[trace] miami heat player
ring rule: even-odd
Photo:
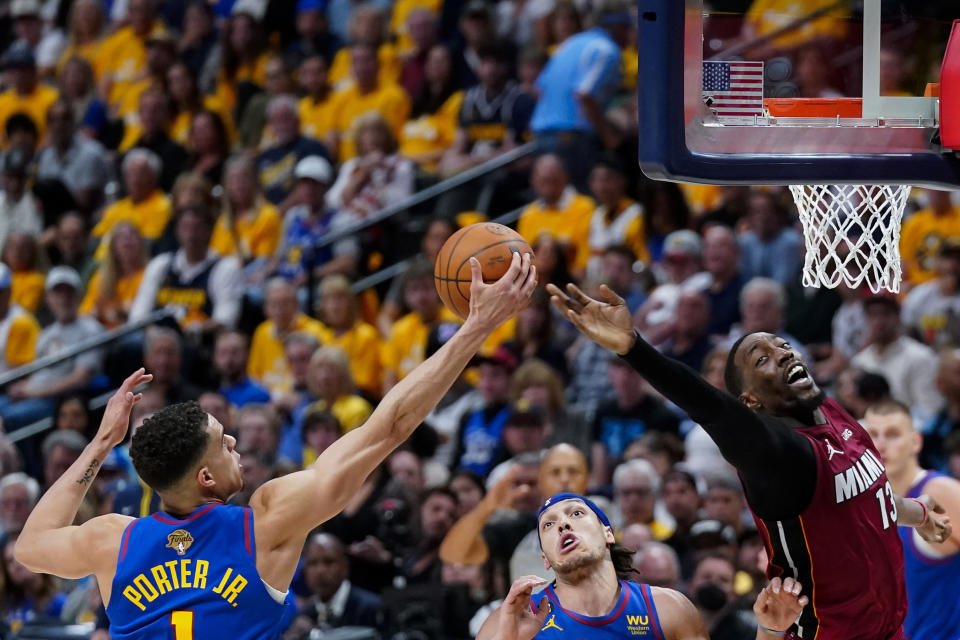
[[[808,588],[811,600],[785,637],[822,640],[900,640],[907,607],[903,552],[897,525],[912,526],[928,542],[941,542],[950,535],[949,520],[933,515],[943,512],[931,497],[903,498],[893,492],[879,455],[863,428],[820,390],[797,352],[783,339],[767,333],[748,334],[734,343],[727,360],[725,383],[729,393],[714,388],[689,368],[664,356],[637,335],[625,302],[604,285],[600,291],[607,302],[591,299],[573,285],[568,285],[569,296],[553,285],[547,285],[554,304],[588,337],[619,354],[658,390],[704,427],[719,447],[724,457],[737,468],[751,509],[769,555],[768,577],[790,576]]]

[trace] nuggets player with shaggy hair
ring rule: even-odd
[[[162,511],[140,520],[117,514],[96,517],[79,526],[72,526],[79,506],[109,451],[125,439],[132,406],[142,397],[133,390],[152,378],[142,369],[131,375],[109,402],[97,435],[77,460],[47,492],[30,515],[15,546],[15,557],[30,570],[74,579],[94,574],[111,623],[111,636],[116,639],[174,638],[178,640],[201,638],[264,639],[279,637],[280,622],[290,605],[287,593],[308,533],[341,510],[373,470],[414,431],[470,362],[487,336],[526,305],[537,283],[530,255],[515,255],[506,274],[494,284],[484,285],[479,262],[472,260],[471,302],[466,322],[448,342],[389,391],[367,422],[337,440],[309,468],[265,483],[253,493],[246,508],[227,504],[227,500],[244,486],[236,443],[217,420],[192,403],[169,406],[144,422],[132,440],[130,452],[136,471],[162,498]]]

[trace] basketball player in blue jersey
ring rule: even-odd
[[[490,615],[479,632],[476,640],[518,640],[574,638],[581,640],[604,640],[618,638],[645,638],[649,640],[708,640],[709,635],[694,605],[678,591],[631,582],[624,579],[632,573],[631,551],[616,544],[611,525],[605,514],[590,499],[571,493],[562,493],[549,498],[539,510],[538,529],[545,568],[554,570],[557,580],[534,598],[531,590],[546,583],[538,576],[524,576],[514,582],[502,606]],[[782,636],[808,602],[807,596],[798,597],[802,586],[789,577],[782,583],[775,577],[759,594],[754,607],[759,624],[756,640],[770,640]]]
[[[125,438],[131,408],[140,398],[133,389],[152,378],[141,369],[129,377],[110,401],[97,435],[73,466],[50,488],[32,512],[15,546],[15,557],[31,570],[71,578],[96,576],[115,639],[154,639],[191,640],[195,638],[276,639],[287,604],[287,592],[309,531],[340,512],[368,476],[393,450],[406,440],[448,390],[491,332],[525,306],[537,284],[530,255],[515,255],[506,274],[494,284],[484,285],[479,263],[472,259],[471,307],[465,323],[444,346],[391,389],[365,424],[347,433],[325,451],[310,468],[268,482],[254,492],[247,508],[225,504],[244,485],[234,438],[223,433],[223,426],[193,403],[169,406],[145,421],[133,436],[130,453],[137,472],[161,497],[164,511],[140,520],[117,514],[98,516],[77,527],[71,524],[106,455]]]
[[[898,530],[904,549],[908,609],[904,627],[905,635],[912,640],[960,639],[960,607],[954,605],[956,594],[960,593],[960,534],[956,528],[948,539],[940,543],[927,543],[909,527],[900,526]],[[943,474],[919,467],[918,456],[922,446],[922,436],[915,430],[911,413],[907,407],[893,400],[886,400],[870,407],[864,418],[864,425],[880,453],[894,492],[913,499],[924,493],[933,497],[953,521],[960,521],[960,482]],[[951,606],[945,606],[944,593],[951,600]]]

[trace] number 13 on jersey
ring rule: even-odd
[[[876,497],[880,505],[880,509],[883,525],[883,529],[886,530],[892,525],[896,524],[898,516],[897,509],[892,488],[888,480],[884,486],[877,490]],[[179,635],[176,640],[181,640]]]

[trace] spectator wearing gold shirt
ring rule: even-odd
[[[378,398],[382,390],[382,368],[380,358],[382,342],[377,330],[359,317],[357,300],[348,279],[342,275],[331,275],[323,279],[319,286],[318,314],[324,323],[320,334],[322,343],[339,347],[347,354],[353,379],[357,387],[371,398]]]
[[[0,128],[5,128],[8,118],[17,113],[25,113],[37,127],[38,139],[42,140],[46,126],[47,111],[59,95],[57,89],[47,85],[39,83],[35,58],[26,42],[16,42],[2,57],[2,66],[8,77],[11,86],[0,94]],[[4,134],[2,142],[3,149],[8,149],[9,141]]]

